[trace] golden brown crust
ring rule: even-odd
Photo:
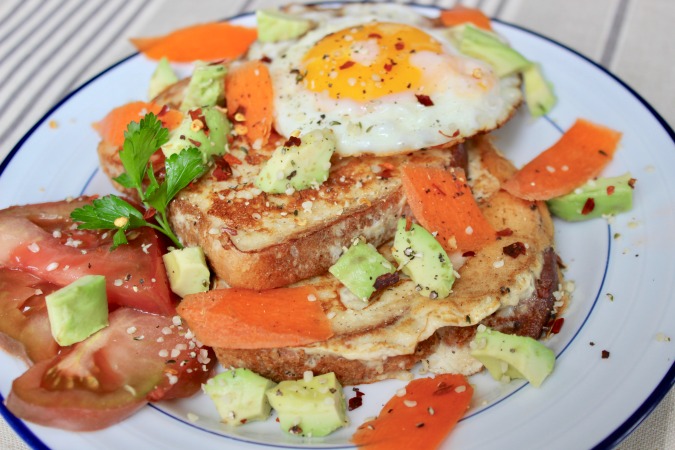
[[[383,379],[392,378],[409,370],[418,362],[428,356],[436,347],[438,340],[435,335],[420,343],[413,354],[394,356],[378,361],[351,360],[338,356],[327,354],[307,354],[303,349],[293,348],[261,349],[255,350],[225,349],[215,349],[219,362],[225,367],[245,367],[259,374],[276,382],[302,378],[305,371],[312,371],[315,375],[333,372],[343,385],[351,385],[376,382]]]

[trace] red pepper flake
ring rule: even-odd
[[[432,183],[432,187],[434,188],[437,193],[443,196],[446,196],[446,194],[439,186],[434,183]]]
[[[636,181],[638,181],[634,178],[630,178],[632,179],[629,179],[628,184],[632,189],[634,189]]]
[[[362,392],[357,388],[353,388],[354,391],[356,395],[355,397],[349,399],[348,404],[348,410],[351,411],[360,407],[363,403],[362,398],[365,394]]]
[[[416,97],[419,103],[426,107],[433,106],[434,104],[433,102],[428,95],[420,94],[416,94]]]
[[[496,236],[499,237],[507,237],[513,235],[513,231],[509,228],[505,228],[496,232]]]
[[[476,255],[475,251],[467,251],[462,254],[463,257],[472,257]]]
[[[232,176],[232,169],[229,163],[221,156],[214,158],[214,162],[216,166],[212,174],[213,177],[218,181],[224,181],[228,179]]]
[[[513,258],[516,258],[521,255],[526,255],[527,250],[525,244],[521,242],[515,242],[511,244],[503,247],[503,253]]]
[[[434,396],[443,395],[447,394],[453,391],[454,390],[454,386],[450,384],[444,383],[446,382],[441,382],[437,387],[437,388],[433,393]]]
[[[230,165],[241,165],[242,163],[243,162],[233,155],[229,153],[227,153],[223,155],[223,159]]]
[[[354,61],[348,60],[340,66],[339,67],[340,71],[341,70],[347,69],[351,67],[356,63]]]
[[[395,284],[399,281],[399,275],[398,271],[393,273],[386,273],[379,276],[375,279],[374,287],[376,290],[380,290],[386,288]]]
[[[144,220],[148,220],[152,218],[156,213],[156,209],[154,208],[149,208],[144,212],[143,217]]]
[[[272,61],[272,60],[269,56],[265,55],[263,55],[263,56],[260,60],[261,62],[266,63],[271,63]]]
[[[393,175],[393,170],[389,169],[385,169],[378,175],[383,179],[388,179],[392,177]]]
[[[405,44],[404,43],[399,41],[395,45],[395,49],[401,51],[399,50],[403,50],[405,48]]]
[[[615,187],[613,186],[608,186],[606,189],[607,195],[610,196],[615,192]]]
[[[376,33],[371,33],[367,36],[370,38],[380,39],[383,37],[380,34]]]
[[[240,421],[241,424],[246,424],[247,420],[246,418],[242,419]]]
[[[601,355],[602,359],[608,359],[610,355],[610,352],[606,350],[602,350]]]
[[[302,141],[301,140],[300,138],[295,136],[291,136],[285,143],[284,146],[287,147],[300,146]]]
[[[560,317],[555,319],[551,328],[551,333],[554,334],[558,334],[561,330],[562,327],[564,323],[564,317]]]
[[[410,216],[406,216],[405,232],[406,231],[410,231],[412,226],[412,219]]]
[[[386,72],[390,72],[392,70],[393,66],[394,65],[390,63],[386,63],[385,65],[384,63],[384,68]]]
[[[585,203],[582,209],[581,214],[583,215],[587,215],[593,211],[595,207],[595,203],[593,199],[594,198],[588,198]]]
[[[169,109],[168,105],[163,105],[159,112],[158,111],[157,117],[161,117],[165,115],[169,110]]]
[[[197,108],[195,109],[187,111],[189,115],[192,120],[200,120],[203,122],[205,122],[204,118],[202,114],[202,110],[201,108]]]
[[[188,138],[188,139],[195,147],[199,148],[202,144],[202,143],[191,138]]]

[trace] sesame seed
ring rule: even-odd
[[[115,279],[113,283],[115,287],[116,285],[117,287],[122,286],[123,282],[123,280],[121,279],[116,279],[116,281]]]
[[[60,265],[56,262],[53,262],[48,265],[47,265],[45,270],[49,272],[52,271],[56,270],[59,266]]]
[[[397,397],[401,397],[405,396],[407,392],[406,389],[407,388],[401,388],[396,391],[396,395]]]
[[[550,173],[553,173],[557,170],[554,167],[550,166],[546,166],[546,170]]]
[[[164,342],[164,338],[161,336],[157,338],[156,341],[156,342],[160,343]]]
[[[334,318],[336,315],[337,314],[333,311],[329,312],[326,316],[329,320]]]
[[[406,407],[413,407],[417,406],[417,402],[413,400],[404,400],[403,402]]]
[[[175,358],[179,356],[180,352],[180,350],[173,348],[175,349],[172,349],[170,354],[172,358]]]
[[[168,357],[169,353],[168,350],[164,349],[163,349],[158,352],[158,355],[163,358]]]
[[[493,267],[496,268],[500,268],[504,266],[504,260],[498,260],[494,262],[493,263]]]
[[[460,393],[466,391],[466,386],[464,385],[460,385],[455,388],[455,392]]]
[[[161,331],[163,335],[168,335],[172,334],[172,330],[168,327],[164,327]]]
[[[307,301],[313,302],[317,300],[317,299],[316,295],[312,294],[309,294],[307,298],[309,300]]]

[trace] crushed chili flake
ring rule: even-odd
[[[365,394],[357,388],[353,388],[353,392],[354,391],[356,396],[352,398],[349,399],[348,404],[348,408],[350,411],[358,408],[362,406],[363,402],[362,398]]]
[[[272,60],[269,56],[265,55],[264,54],[260,60],[260,61],[264,63],[271,63],[272,61]]]
[[[562,327],[564,323],[564,317],[560,317],[555,319],[551,327],[551,333],[553,334],[557,334],[560,332]]]
[[[148,220],[152,218],[156,213],[156,209],[151,207],[152,208],[149,208],[144,212],[143,217],[144,220]]]
[[[587,215],[593,211],[595,207],[595,203],[593,198],[588,198],[585,203],[582,209],[581,214],[583,215]]]
[[[378,290],[386,288],[395,284],[399,281],[400,277],[398,271],[393,273],[386,273],[381,275],[377,277],[374,284],[374,289]]]
[[[383,37],[380,34],[376,33],[371,33],[367,36],[370,38],[382,39],[381,38]]]
[[[412,219],[410,216],[406,216],[406,220],[405,229],[406,231],[410,231],[412,226]]]
[[[284,143],[284,146],[287,147],[300,146],[302,142],[300,138],[296,136],[290,136],[288,140]]]
[[[632,179],[629,179],[628,184],[632,189],[634,189],[636,181],[638,181],[634,178],[630,178]]]
[[[392,177],[393,175],[393,170],[391,169],[384,169],[380,174],[380,178],[384,179],[388,179]]]
[[[340,66],[339,67],[340,71],[341,70],[347,69],[351,67],[356,63],[354,61],[348,60]]]
[[[390,72],[392,70],[393,66],[394,65],[390,63],[386,63],[385,65],[384,63],[384,68],[386,72]]]
[[[157,117],[161,117],[166,114],[169,110],[169,109],[168,105],[163,105],[159,112],[158,111]]]
[[[202,143],[191,138],[188,138],[189,141],[196,147],[201,147]]]
[[[213,161],[214,161],[216,167],[213,171],[212,176],[218,181],[223,181],[229,179],[232,175],[232,169],[229,163],[221,156],[217,157],[214,157]]]
[[[497,237],[507,237],[513,235],[513,231],[509,228],[505,228],[496,232]]]
[[[615,187],[613,186],[608,186],[606,189],[607,194],[608,196],[612,195],[615,191]]]
[[[521,255],[526,255],[527,249],[524,243],[520,242],[515,242],[504,247],[503,248],[503,252],[504,254],[513,258],[516,258]]]
[[[601,355],[602,359],[608,359],[610,355],[610,352],[606,350],[602,350]]]
[[[233,155],[229,153],[224,153],[223,158],[228,164],[233,165],[238,165],[243,164],[241,163],[243,162]]]
[[[399,50],[403,50],[405,48],[405,44],[402,42],[397,42],[395,45],[395,49],[401,51]]]
[[[430,97],[427,95],[421,94],[417,94],[415,95],[419,103],[426,107],[433,106],[434,104]]]
[[[201,120],[205,123],[204,118],[202,114],[202,110],[201,108],[197,108],[195,109],[187,111],[189,115],[192,120]]]
[[[437,389],[431,394],[435,396],[440,395],[444,395],[454,391],[454,385],[448,384],[444,382],[441,382],[437,387]]]
[[[462,254],[463,257],[471,257],[475,256],[476,253],[473,251],[467,251]]]

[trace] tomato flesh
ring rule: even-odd
[[[112,233],[89,230],[77,230],[69,216],[71,211],[86,204],[85,199],[71,202],[58,202],[9,208],[0,212],[0,266],[29,272],[47,282],[59,286],[64,286],[85,275],[97,274],[106,276],[108,300],[111,306],[126,306],[152,313],[173,316],[175,312],[176,297],[170,290],[168,279],[161,257],[164,247],[154,230],[143,228],[128,233],[129,244],[120,246],[115,251],[110,251],[112,244]]]
[[[120,308],[110,314],[110,325],[88,339],[69,348],[54,358],[36,364],[14,381],[7,402],[8,409],[18,417],[43,425],[78,431],[103,429],[122,420],[150,401],[189,396],[195,393],[208,378],[215,364],[215,359],[210,351],[200,348],[189,332],[171,318],[146,313],[128,308]]]

